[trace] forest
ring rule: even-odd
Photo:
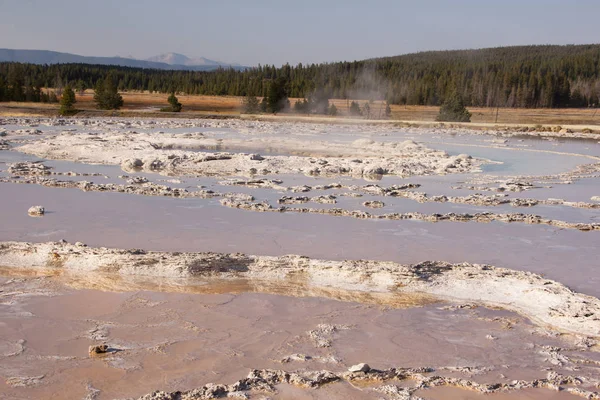
[[[0,101],[55,101],[46,88],[56,88],[60,97],[60,88],[69,85],[79,92],[92,87],[108,76],[118,85],[119,91],[142,91],[204,95],[267,96],[271,84],[283,85],[286,96],[293,98],[307,98],[318,94],[331,98],[362,100],[385,100],[393,104],[422,105],[440,105],[451,94],[456,93],[461,96],[466,106],[535,108],[598,107],[600,95],[600,45],[570,45],[566,46],[544,45],[491,48],[487,49],[426,52],[358,61],[275,67],[262,65],[244,70],[222,69],[208,72],[194,71],[171,71],[84,64],[39,65],[14,63],[0,63]]]

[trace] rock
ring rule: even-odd
[[[288,196],[284,196],[279,199],[278,200],[278,204],[299,204],[308,202],[310,199],[306,196],[294,196],[296,197]]]
[[[227,193],[223,195],[223,197],[234,201],[254,201],[254,197],[252,195],[243,193]]]
[[[144,177],[140,176],[134,176],[127,180],[128,183],[131,184],[143,184],[148,182],[148,179]]]
[[[20,135],[41,135],[42,133],[42,131],[37,129],[18,129],[20,130],[15,130],[14,133]]]
[[[381,201],[376,201],[376,200],[374,201],[367,201],[362,204],[366,207],[375,208],[381,208],[385,206],[385,203]]]
[[[306,185],[301,185],[303,186],[294,186],[287,189],[289,190],[296,193],[301,192],[309,192],[313,189],[311,187]]]
[[[374,175],[383,175],[387,173],[387,171],[383,168],[378,166],[374,166],[374,167],[364,169],[363,175],[371,176]]]
[[[28,214],[31,216],[42,216],[45,214],[45,210],[44,207],[40,206],[33,206],[28,209]]]
[[[252,370],[246,378],[229,385],[209,383],[200,388],[190,390],[185,392],[179,391],[169,393],[157,391],[137,399],[140,400],[195,400],[221,398],[249,398],[248,393],[257,392],[272,394],[277,394],[277,386],[283,384],[293,385],[299,388],[310,389],[317,389],[333,382],[345,381],[356,387],[356,384],[367,384],[406,381],[405,385],[400,386],[393,384],[378,385],[372,390],[386,395],[394,399],[416,399],[415,392],[424,388],[452,386],[482,394],[504,393],[526,389],[539,388],[551,389],[555,391],[564,391],[588,399],[599,399],[598,393],[577,387],[585,381],[579,376],[565,376],[552,371],[548,373],[547,377],[531,381],[517,380],[507,383],[494,382],[489,384],[481,384],[469,379],[438,376],[424,376],[423,373],[431,373],[435,369],[426,367],[418,368],[408,368],[398,367],[381,371],[371,370],[362,374],[349,373],[339,374],[325,370],[314,371],[289,372],[281,370]],[[466,368],[466,372],[472,372],[472,368]],[[450,370],[455,370],[455,368],[444,368]],[[330,398],[326,395],[322,398]]]
[[[142,160],[136,158],[134,159],[126,159],[121,162],[121,168],[125,171],[130,171],[139,169],[143,167],[144,163]]]
[[[9,142],[5,140],[0,140],[0,150],[7,150],[9,147]]]
[[[81,242],[77,242],[76,241],[75,246],[80,247],[87,247],[87,245]]]
[[[13,175],[26,175],[30,176],[37,175],[47,175],[51,174],[51,168],[42,164],[43,163],[26,161],[27,162],[20,162],[9,164],[8,172]]]
[[[361,138],[363,139],[358,139],[352,142],[352,144],[354,147],[358,147],[360,148],[372,146],[375,142],[373,140],[365,138]]]
[[[568,133],[572,133],[574,132],[570,129],[561,129],[559,132],[559,133],[564,134]]]
[[[251,154],[250,156],[250,160],[253,161],[260,161],[265,160],[263,159],[265,158],[258,154]]]
[[[219,202],[224,206],[252,211],[284,213],[282,212],[305,213],[342,216],[364,219],[413,220],[419,220],[431,222],[450,221],[457,221],[464,222],[468,221],[485,222],[500,221],[509,223],[542,224],[564,228],[573,229],[577,229],[583,231],[593,231],[600,230],[600,223],[596,222],[588,223],[575,223],[544,218],[538,215],[518,213],[504,213],[480,212],[472,214],[466,213],[425,214],[416,212],[410,213],[390,213],[378,215],[358,210],[348,210],[340,208],[324,208],[294,207],[283,205],[274,209],[266,200],[260,203],[241,201],[235,201],[225,198]],[[454,198],[455,202],[465,202],[458,198]],[[434,197],[431,201],[442,201]],[[589,203],[582,203],[588,208],[596,208],[594,207],[587,207]]]
[[[46,375],[39,375],[41,376],[23,377],[6,377],[5,382],[8,386],[20,388],[31,387],[39,385]]]
[[[89,346],[89,350],[88,351],[91,357],[92,356],[100,354],[104,354],[107,353],[109,347],[105,344],[100,344],[102,345],[95,345]]]
[[[320,195],[322,196],[313,197],[310,201],[322,204],[335,204],[337,203],[336,196],[330,195]]]
[[[154,171],[158,171],[164,169],[166,165],[162,160],[158,159],[154,159],[150,163],[149,162],[150,170]],[[138,168],[140,167],[135,167]]]
[[[600,196],[593,196],[592,198],[591,196],[591,201],[600,202]]]
[[[360,363],[350,367],[348,370],[350,372],[369,372],[371,369],[369,365],[365,363]]]
[[[312,357],[304,354],[293,354],[284,358],[279,362],[284,363],[288,363],[294,361],[303,362],[312,360]]]

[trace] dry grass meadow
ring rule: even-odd
[[[231,96],[213,96],[177,95],[184,108],[181,114],[161,113],[160,108],[166,106],[168,95],[155,93],[123,92],[124,107],[118,112],[96,110],[93,100],[93,92],[89,90],[82,95],[77,94],[76,108],[82,110],[79,116],[100,116],[104,115],[123,116],[136,116],[169,117],[178,116],[191,118],[212,116],[223,117],[236,117],[241,115],[243,107],[243,98]],[[488,126],[501,125],[555,126],[559,125],[582,129],[590,128],[596,131],[600,130],[600,112],[596,109],[549,109],[475,108],[471,107],[472,125]],[[390,120],[414,123],[433,123],[440,107],[428,106],[409,106],[391,105],[392,112]],[[55,115],[58,108],[57,104],[17,103],[0,103],[0,116]],[[343,120],[347,118],[350,100],[330,100],[337,107],[339,114],[337,118],[323,116],[316,119],[323,121]],[[371,120],[384,119],[385,103],[375,101],[371,106]],[[278,118],[292,118],[297,121],[308,117],[307,116],[292,114],[280,114]],[[297,99],[290,99],[292,106]],[[361,106],[366,102],[358,101]],[[316,120],[313,115],[310,120]]]

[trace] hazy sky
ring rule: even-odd
[[[523,44],[570,44],[600,42],[600,0],[319,0],[65,0],[0,0],[0,48],[43,49],[74,53],[83,55],[148,57],[167,52],[177,52],[193,57],[202,56],[213,59],[247,65],[352,60],[429,50],[473,48]]]

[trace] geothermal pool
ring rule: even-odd
[[[331,125],[230,120],[56,119],[0,119],[6,150],[0,150],[0,340],[0,397],[27,398],[139,398],[160,389],[152,398],[177,399],[171,392],[199,389],[188,398],[214,398],[227,395],[240,398],[491,399],[549,399],[594,398],[600,379],[596,337],[600,337],[600,276],[597,252],[600,236],[600,138],[563,138],[551,133],[533,136],[496,131],[402,128],[389,125]],[[90,357],[88,346],[107,343],[109,352]],[[33,205],[44,206],[45,215],[32,218],[26,211]],[[366,362],[372,370],[348,373],[350,366]],[[429,261],[453,263],[430,272]]]

